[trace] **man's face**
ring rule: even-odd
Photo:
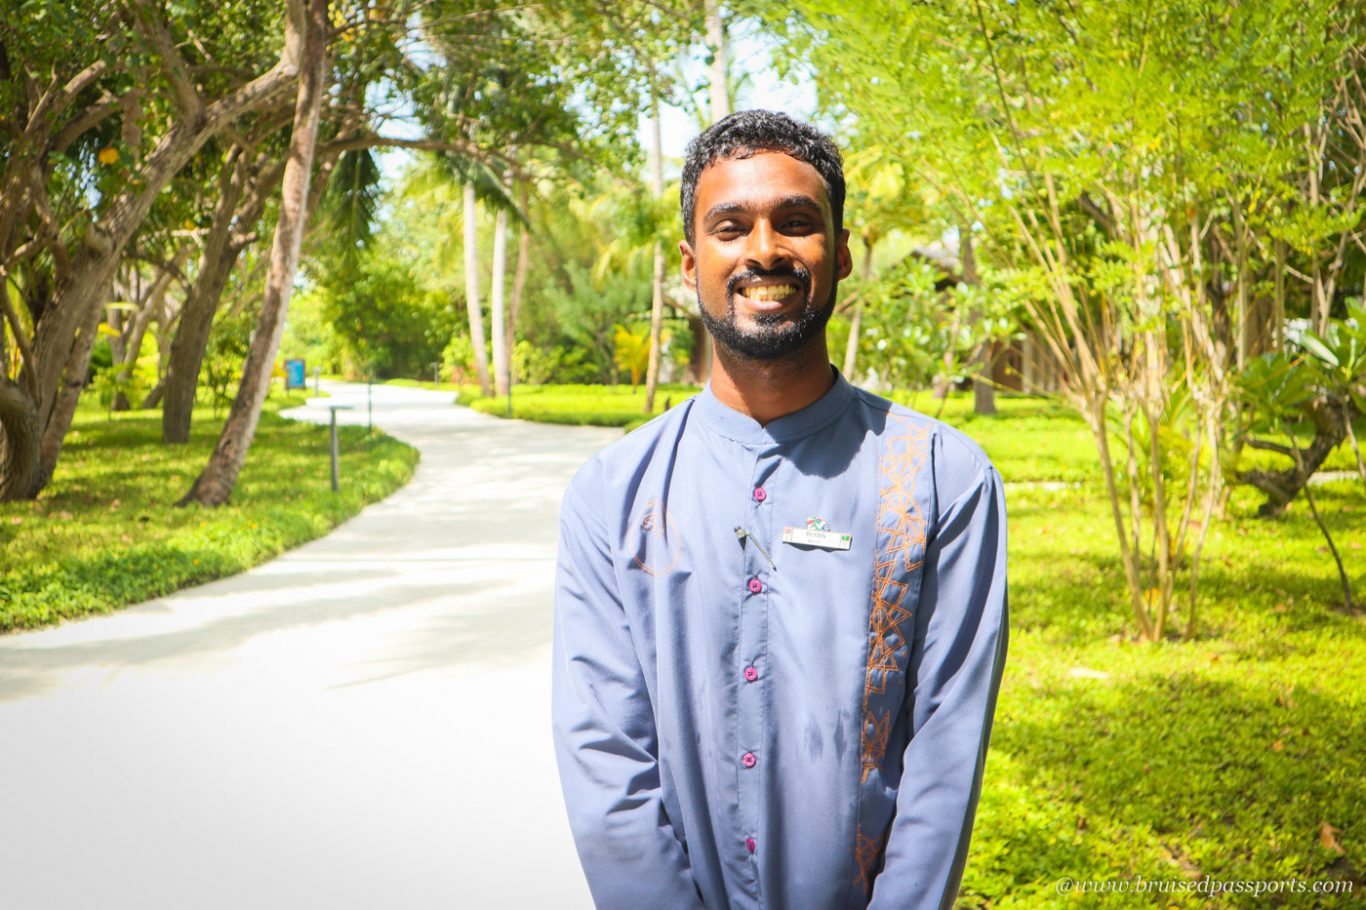
[[[719,345],[746,359],[775,360],[790,355],[821,334],[834,307],[838,281],[850,275],[852,263],[848,247],[848,230],[836,236],[827,191],[819,173],[810,165],[781,152],[760,152],[746,158],[719,159],[700,173],[695,192],[694,244],[680,243],[684,284],[697,294],[702,320]]]

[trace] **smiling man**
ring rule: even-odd
[[[600,452],[577,473],[563,499],[555,607],[553,713],[556,750],[570,821],[594,900],[602,910],[896,908],[951,908],[962,878],[1006,648],[1006,524],[1001,479],[978,446],[946,426],[851,385],[829,362],[824,330],[850,266],[841,155],[827,136],[780,113],[747,110],[719,121],[690,144],[682,178],[682,274],[715,341],[712,378],[702,392]]]

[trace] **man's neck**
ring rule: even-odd
[[[737,357],[718,345],[714,345],[710,383],[713,395],[723,404],[750,417],[762,425],[783,416],[796,412],[820,399],[834,385],[835,373],[830,363],[825,339],[823,335],[790,357],[774,361],[757,361]]]

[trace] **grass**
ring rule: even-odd
[[[584,385],[513,386],[511,417],[547,423],[633,428],[649,420],[649,416],[644,414],[645,387]],[[483,398],[477,387],[465,386],[458,389],[457,403],[468,406],[479,412],[500,417],[509,416],[507,396]],[[666,404],[676,404],[699,392],[697,385],[667,384],[658,386],[656,408],[661,413]]]
[[[959,908],[963,910],[1058,908],[1345,908],[1362,906],[1366,875],[1366,615],[1341,611],[1337,573],[1302,499],[1275,521],[1255,518],[1260,496],[1247,486],[1232,491],[1225,520],[1212,527],[1202,562],[1199,633],[1192,641],[1136,642],[1091,432],[1066,406],[1040,398],[1000,396],[997,417],[976,417],[967,395],[950,397],[941,416],[982,443],[1007,481],[1063,481],[1062,488],[1013,484],[1008,494],[1010,518],[1011,645]],[[626,389],[559,389],[516,389],[517,416],[629,426],[642,399]],[[1059,894],[1055,883],[1064,876],[1080,881],[1214,883],[1296,880],[1349,883],[1352,894],[1270,893]],[[1356,478],[1316,485],[1317,499],[1353,577],[1359,601],[1366,598],[1366,494]],[[900,400],[933,415],[939,403],[925,394]],[[1350,470],[1351,454],[1342,446],[1325,468]],[[501,416],[501,403],[484,398],[473,406]],[[1183,596],[1174,621],[1184,623],[1186,604]],[[692,392],[679,388],[674,404]]]
[[[410,480],[418,458],[416,450],[380,433],[368,438],[364,427],[340,427],[342,487],[335,495],[330,489],[327,428],[280,418],[278,410],[303,404],[307,396],[272,394],[230,503],[218,509],[174,506],[206,463],[223,421],[207,408],[196,410],[188,446],[166,446],[160,440],[160,412],[130,412],[107,417],[102,407],[81,405],[51,484],[36,502],[0,503],[0,632],[37,628],[66,619],[100,613],[242,571],[327,532],[371,503],[386,496]]]
[[[1091,430],[1075,411],[1055,398],[1002,394],[997,396],[998,415],[990,417],[974,415],[972,395],[954,393],[943,406],[927,392],[890,394],[894,400],[927,414],[936,415],[967,433],[981,444],[1008,482],[1104,483]],[[643,413],[645,398],[643,387],[634,390],[629,386],[573,385],[515,386],[511,417],[549,423],[621,427],[629,431],[652,419]],[[477,386],[392,379],[391,384],[457,392],[457,403],[496,417],[508,417],[506,396],[482,398]],[[1289,462],[1272,452],[1243,449],[1237,467],[1287,467]],[[656,409],[659,414],[666,403],[677,404],[701,390],[696,385],[674,384],[659,387]],[[1355,460],[1346,443],[1332,452],[1320,471],[1355,471]],[[1357,426],[1358,438],[1366,438],[1366,417]],[[1306,446],[1311,437],[1306,431],[1298,438]],[[1112,457],[1123,458],[1118,441]]]
[[[1256,520],[1257,495],[1242,487],[1231,498],[1229,519],[1212,528],[1202,571],[1200,634],[1191,642],[1135,643],[1105,502],[1085,489],[1019,490],[1009,496],[1012,639],[961,907],[1004,908],[1177,906],[1182,907],[1360,907],[1366,840],[1366,699],[1361,682],[1366,665],[1366,620],[1342,612],[1335,572],[1316,526],[1300,501],[1279,521]],[[1169,895],[1169,901],[1125,895],[1060,896],[1054,889],[1056,879],[1133,879],[1153,880],[1345,879],[1354,883],[1355,896]],[[1363,596],[1366,499],[1358,482],[1334,481],[1315,490]]]

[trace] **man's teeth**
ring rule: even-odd
[[[796,289],[793,285],[775,285],[773,286],[756,286],[743,289],[742,294],[750,300],[763,301],[775,301],[784,299],[794,293]]]

